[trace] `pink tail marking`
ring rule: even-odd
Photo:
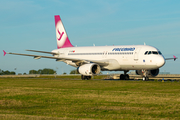
[[[60,48],[73,47],[74,47],[71,43],[65,31],[59,31],[58,25],[59,26],[58,24],[60,21],[63,28],[65,27],[63,25],[61,19],[59,15],[55,15],[54,18],[55,16],[55,26],[57,31],[60,36],[60,37],[56,39],[59,41],[60,41],[65,33],[67,37],[65,39],[65,43],[64,41],[63,45],[59,45],[59,43],[57,47],[59,49]],[[64,28],[64,30],[65,30],[65,29]]]
[[[174,60],[174,61],[178,58],[174,55],[173,54]]]
[[[6,53],[3,49],[4,55],[5,57]]]
[[[61,37],[57,38],[59,41],[60,41],[64,33],[65,32],[60,33],[59,29],[57,30],[60,36]]]
[[[60,16],[58,15],[53,16],[55,17],[55,27],[56,27],[58,22],[61,21]]]

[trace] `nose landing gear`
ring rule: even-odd
[[[147,71],[146,70],[142,70],[143,76],[143,81],[148,81],[149,79],[149,77],[147,75]]]
[[[149,79],[149,77],[145,76],[147,77],[143,77],[143,81],[148,81]]]

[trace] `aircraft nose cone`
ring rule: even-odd
[[[162,57],[158,57],[157,60],[157,65],[158,67],[162,67],[165,63],[165,61],[164,57],[160,56]]]

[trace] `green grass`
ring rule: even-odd
[[[157,119],[180,119],[180,82],[165,82],[164,83],[155,81],[125,81],[91,80],[78,80],[74,79],[72,80],[57,78],[56,79],[52,78],[0,78],[0,119],[8,120],[15,119],[39,120],[40,119],[46,120],[67,119],[81,119],[85,120],[94,119]]]

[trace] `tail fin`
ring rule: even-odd
[[[56,32],[57,46],[58,49],[68,47],[73,47],[73,46],[70,41],[65,30],[62,22],[59,15],[55,15],[54,18],[55,16],[55,24]]]

